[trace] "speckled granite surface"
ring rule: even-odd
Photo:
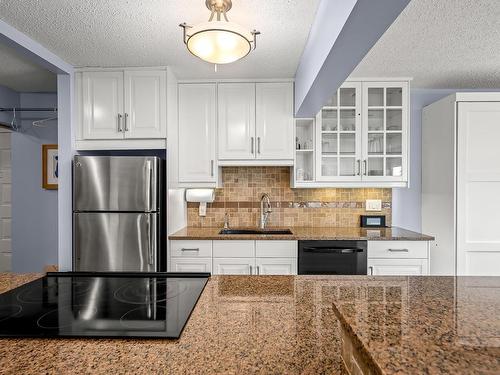
[[[367,361],[374,373],[393,374],[500,374],[500,278],[472,277],[344,277],[339,279],[333,297],[334,310],[351,337],[356,347]]]
[[[169,236],[169,240],[264,240],[386,240],[427,241],[434,240],[433,237],[401,228],[395,227],[376,229],[370,229],[355,227],[338,228],[336,227],[291,227],[293,235],[223,235],[219,234],[221,228],[203,228],[187,227]]]
[[[159,340],[45,339],[0,339],[0,374],[9,374],[179,374],[345,374],[340,356],[339,323],[334,313],[331,298],[323,295],[321,289],[324,284],[304,279],[286,276],[265,277],[237,276],[211,277],[179,340]],[[4,275],[0,276],[1,292],[6,290],[34,277]]]

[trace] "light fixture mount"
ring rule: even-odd
[[[227,13],[232,7],[232,0],[206,0],[205,4],[211,13],[208,22],[192,26],[183,23],[179,25],[183,28],[183,40],[189,50],[192,54],[205,61],[215,64],[227,64],[238,60],[249,54],[252,50],[256,48],[256,36],[260,34],[258,30],[249,31],[238,24],[228,20]],[[220,20],[223,16],[224,20]]]

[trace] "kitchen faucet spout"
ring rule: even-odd
[[[267,193],[263,193],[260,200],[260,209],[261,213],[260,218],[260,227],[261,229],[265,229],[269,216],[272,211],[271,208],[271,204],[269,195]]]

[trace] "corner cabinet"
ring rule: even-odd
[[[217,178],[216,157],[216,120],[217,116],[216,99],[216,85],[208,83],[206,84],[178,84],[178,179],[180,183],[215,183]]]
[[[396,81],[346,81],[318,113],[315,119],[296,119],[295,126],[295,169],[293,185],[297,187],[407,187],[409,179],[409,81],[400,80]],[[310,133],[314,133],[314,140],[310,139]]]
[[[76,94],[77,122],[76,143],[77,149],[114,149],[139,147],[150,148],[164,148],[167,125],[166,70],[139,69],[141,70],[122,70],[84,71],[76,73]]]
[[[218,83],[218,155],[221,165],[291,165],[293,161],[293,84],[288,82],[270,82],[266,83]]]

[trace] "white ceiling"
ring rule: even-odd
[[[354,70],[350,77],[368,77],[377,76],[381,77],[408,76],[413,77],[412,87],[429,88],[500,88],[500,0],[412,0],[407,7]]]
[[[14,49],[0,43],[0,85],[8,87],[13,90],[20,92],[55,92],[57,88],[56,76],[52,73],[27,60],[24,56],[20,56]]]
[[[21,1],[0,1],[0,18],[37,41],[69,63],[77,67],[90,66],[142,66],[171,65],[179,78],[208,78],[212,77],[227,78],[274,78],[293,77],[306,42],[319,0],[233,0],[233,7],[228,14],[229,20],[239,23],[251,30],[254,28],[262,32],[257,41],[257,49],[243,60],[226,66],[219,66],[219,71],[215,75],[213,66],[193,57],[187,50],[182,41],[182,30],[178,25],[183,22],[191,24],[208,21],[209,13],[205,6],[205,0],[150,0],[146,1],[124,0],[44,0],[25,0]]]

